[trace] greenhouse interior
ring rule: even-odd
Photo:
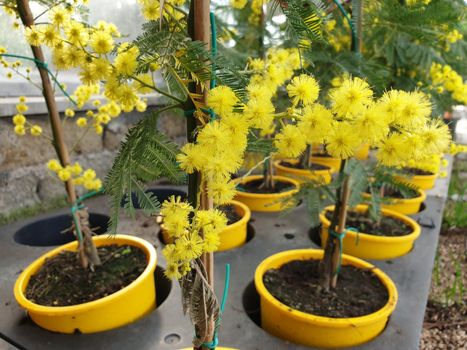
[[[467,0],[0,0],[0,350],[216,350],[348,349],[367,350],[467,350]]]

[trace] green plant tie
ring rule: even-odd
[[[225,306],[227,300],[230,281],[230,264],[226,264],[225,267],[225,277],[223,294],[220,307],[220,311],[217,319],[216,319],[214,332],[213,336],[213,340],[209,342],[203,342],[202,346],[210,349],[215,350],[218,345],[218,331],[223,312],[224,312]]]
[[[101,190],[96,191],[92,191],[87,193],[80,197],[74,202],[72,204],[70,209],[72,214],[73,220],[74,221],[76,234],[79,242],[83,242],[83,238],[82,233],[80,229],[79,220],[76,212],[84,208],[84,205],[81,203],[85,200],[96,195],[100,194],[104,192],[103,188],[99,189]]]
[[[70,95],[69,95],[58,81],[54,74],[52,73],[48,67],[48,64],[44,62],[37,59],[25,56],[12,54],[0,54],[0,57],[8,57],[22,59],[26,60],[33,61],[39,69],[43,69],[47,72],[63,93],[74,105],[78,105]]]
[[[343,245],[343,240],[345,237],[348,231],[352,231],[357,233],[357,242],[356,244],[358,245],[359,236],[358,232],[360,232],[355,228],[352,227],[344,229],[342,233],[339,233],[331,229],[329,229],[329,234],[335,238],[339,241],[339,256],[338,265],[334,275],[338,275],[340,272],[342,263]]]
[[[352,38],[352,42],[356,42],[356,32],[354,27],[352,21],[347,12],[340,2],[338,0],[334,0],[332,1],[336,4],[340,11],[346,19],[349,25],[351,33]]]

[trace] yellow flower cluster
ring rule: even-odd
[[[452,155],[455,155],[459,153],[467,153],[467,145],[458,144],[454,143],[451,143],[450,146],[448,153]]]
[[[218,114],[219,118],[204,125],[199,132],[195,143],[188,143],[182,147],[181,152],[177,157],[180,167],[189,174],[198,171],[202,174],[202,178],[207,185],[208,194],[213,200],[215,204],[224,204],[230,201],[235,195],[235,183],[231,180],[231,174],[235,173],[241,166],[245,149],[247,145],[247,136],[249,125],[249,121],[244,115],[234,112],[234,106],[239,102],[235,94],[229,87],[221,86],[209,91],[207,103],[210,108]]]
[[[307,144],[324,143],[329,154],[335,158],[346,159],[352,157],[357,149],[364,144],[369,144],[377,149],[376,155],[379,163],[388,166],[406,166],[410,163],[423,163],[428,158],[446,151],[450,144],[449,127],[439,120],[430,120],[431,105],[427,97],[419,91],[409,92],[390,90],[377,100],[373,99],[373,91],[363,79],[346,77],[342,79],[338,87],[330,90],[328,96],[330,103],[329,109],[311,99],[307,102],[300,100],[298,105],[294,99],[295,95],[291,95],[293,109],[287,113],[289,121],[275,137],[274,144],[278,149],[279,156],[297,157],[304,151]],[[307,88],[309,93],[313,92],[320,89],[313,84]]]
[[[89,168],[84,171],[81,165],[77,161],[73,165],[69,165],[64,168],[57,159],[50,159],[47,164],[47,168],[55,173],[60,180],[64,182],[72,180],[74,185],[82,186],[88,190],[99,190],[102,186],[101,180],[96,177],[96,173],[93,169]]]
[[[168,0],[163,2],[163,15],[166,20],[174,20],[178,21],[184,17],[183,12],[177,10],[175,7],[183,6],[187,0]],[[160,19],[161,14],[160,3],[158,0],[138,0],[138,3],[141,4],[143,17],[147,20],[156,20]]]
[[[415,5],[422,4],[426,5],[430,4],[432,0],[406,0],[406,4],[409,6],[413,6]]]
[[[430,69],[430,75],[434,86],[438,86],[439,92],[441,92],[445,89],[450,92],[453,99],[467,105],[467,84],[463,82],[462,77],[448,65],[442,65],[438,63],[433,63]]]
[[[76,6],[69,6],[65,7],[60,5],[52,8],[48,15],[50,23],[39,24],[25,29],[25,35],[29,44],[34,46],[47,45],[52,51],[52,59],[55,65],[59,70],[78,69],[80,79],[83,85],[78,87],[73,94],[80,108],[94,95],[100,93],[102,84],[102,93],[110,103],[100,108],[92,124],[97,133],[101,133],[104,125],[109,121],[111,117],[115,117],[120,113],[105,111],[108,109],[130,112],[134,109],[141,111],[147,109],[144,100],[138,95],[150,92],[154,86],[153,79],[150,73],[136,74],[140,53],[138,48],[126,42],[117,43],[121,35],[114,24],[99,20],[94,26],[85,26],[79,19],[79,14]],[[143,7],[153,6],[158,1],[141,1]],[[84,127],[87,123],[81,117],[77,122],[79,126]],[[111,54],[115,48],[117,52],[115,56]],[[168,7],[170,2],[166,2]]]
[[[38,136],[42,135],[43,129],[38,125],[34,124],[30,124],[27,120],[24,114],[28,110],[28,106],[25,103],[27,99],[23,96],[19,97],[19,102],[16,106],[17,114],[13,116],[12,121],[14,125],[14,132],[19,136],[24,136],[29,129],[32,136]]]
[[[196,210],[188,203],[181,201],[180,197],[173,196],[162,204],[161,214],[163,218],[163,228],[169,236],[174,242],[165,246],[162,252],[167,261],[167,265],[165,273],[168,278],[179,279],[191,270],[191,261],[198,258],[205,252],[212,252],[216,250],[220,243],[219,238],[219,232],[225,228],[227,224],[227,219],[224,213],[218,209],[206,210]]]

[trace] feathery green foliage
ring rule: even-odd
[[[153,194],[146,192],[145,183],[165,177],[176,184],[184,181],[184,175],[179,168],[176,161],[176,156],[178,152],[177,146],[156,129],[156,120],[161,111],[158,111],[142,120],[135,126],[129,130],[111,169],[106,179],[105,191],[111,198],[111,228],[110,232],[115,233],[118,225],[122,199],[126,198],[124,208],[133,217],[135,212],[132,194],[135,194],[139,205],[148,215],[157,212],[159,208],[159,203]]]

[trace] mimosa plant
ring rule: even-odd
[[[328,123],[329,129],[318,128],[314,131],[320,131],[327,149],[332,156],[342,160],[337,179],[329,185],[317,185],[305,186],[300,195],[307,202],[314,227],[319,223],[318,215],[323,206],[322,194],[334,199],[335,206],[330,228],[331,234],[326,244],[324,257],[321,265],[323,286],[326,290],[336,287],[341,238],[346,233],[346,211],[361,202],[361,193],[369,188],[369,174],[363,165],[353,157],[355,150],[365,142],[375,148],[377,161],[380,166],[400,167],[412,160],[417,161],[423,160],[427,155],[438,154],[447,150],[450,144],[450,135],[447,125],[437,120],[430,120],[431,105],[427,97],[419,91],[409,92],[390,90],[377,100],[373,99],[373,92],[368,84],[360,78],[347,78],[340,87],[330,90],[329,95],[330,107],[326,113],[320,112],[312,115],[316,119]],[[297,128],[305,135],[314,129],[304,128],[304,124],[297,122]]]
[[[125,196],[129,199],[125,207],[131,215],[135,211],[131,194],[136,194],[140,206],[149,214],[159,212],[160,207],[156,197],[145,191],[145,183],[165,176],[174,182],[182,182],[185,177],[178,164],[189,174],[189,193],[190,203],[174,198],[163,204],[161,211],[168,231],[175,239],[175,243],[166,247],[163,251],[168,263],[165,275],[179,280],[182,288],[184,311],[189,313],[195,327],[194,347],[205,348],[214,340],[218,322],[219,306],[213,290],[213,252],[219,243],[217,234],[226,223],[225,215],[212,206],[227,202],[234,194],[234,186],[229,176],[241,164],[243,151],[247,143],[248,123],[232,111],[239,101],[246,81],[225,58],[209,50],[210,38],[216,35],[210,31],[209,2],[200,0],[191,2],[189,15],[181,8],[185,1],[168,1],[164,2],[139,0],[143,15],[148,22],[144,24],[142,33],[134,42],[125,42],[114,24],[101,21],[94,25],[83,24],[78,8],[82,6],[81,2],[50,1],[46,3],[51,23],[32,24],[29,12],[25,36],[35,52],[42,43],[50,48],[55,66],[60,69],[77,69],[83,85],[76,90],[75,97],[80,107],[93,95],[101,91],[109,102],[98,108],[98,113],[87,112],[88,118],[76,120],[78,124],[93,124],[97,131],[121,111],[146,110],[146,103],[139,95],[153,91],[163,96],[167,105],[148,115],[129,131],[106,181],[105,190],[111,197],[112,210],[111,233],[117,230],[121,199]],[[179,153],[177,146],[155,128],[158,114],[173,109],[185,109],[187,116],[188,137],[191,142]],[[18,7],[12,0],[6,4],[10,10],[22,12],[28,1],[18,0]],[[207,102],[209,86],[213,81],[233,87],[221,86],[209,93],[209,108]],[[156,86],[154,76],[159,71],[164,78],[166,86]],[[60,176],[69,169],[64,162],[61,169],[54,163],[50,163],[50,168],[56,169]],[[37,57],[36,64],[45,72],[43,57]],[[70,173],[69,183],[73,185]]]
[[[27,0],[19,0],[17,1],[5,1],[1,4],[8,14],[17,18],[23,24],[26,39],[31,46],[33,57],[24,57],[8,53],[6,48],[2,48],[0,53],[2,65],[25,78],[34,85],[41,89],[46,103],[51,131],[50,135],[39,126],[29,122],[24,114],[28,109],[26,97],[21,96],[16,106],[17,114],[13,117],[14,131],[19,136],[23,136],[28,132],[35,137],[42,137],[51,143],[54,148],[58,158],[49,160],[47,166],[65,185],[69,203],[73,206],[75,219],[70,225],[78,240],[78,256],[81,266],[85,268],[95,266],[101,263],[92,239],[93,232],[90,226],[87,208],[83,207],[77,201],[76,186],[82,186],[86,189],[97,191],[101,189],[102,181],[96,177],[96,172],[92,169],[83,170],[78,162],[72,163],[63,130],[63,122],[60,118],[55,99],[55,93],[50,76],[57,84],[57,79],[48,68],[41,45],[54,43],[59,45],[58,34],[70,15],[69,11],[62,7],[45,10],[42,15],[48,14],[51,23],[44,26],[44,32],[35,31],[34,18]],[[27,67],[24,74],[21,68],[23,64],[22,60],[29,60],[35,63],[40,74],[40,85],[33,82],[30,76],[31,69]],[[110,121],[110,116],[101,112],[96,118],[92,125],[97,133],[102,133],[103,125]],[[75,90],[75,98],[81,106],[88,99],[83,96],[88,88],[82,87]],[[85,117],[76,118],[77,125],[86,129],[77,140],[81,140],[91,126]],[[65,119],[74,117],[75,113],[72,109],[66,109]],[[110,112],[115,118],[120,112],[120,108],[115,107],[118,111]],[[11,58],[19,59],[11,63]],[[72,153],[78,144],[76,144],[71,151]],[[76,103],[74,99],[70,98],[71,102]],[[103,108],[111,108],[111,106],[103,106]]]

